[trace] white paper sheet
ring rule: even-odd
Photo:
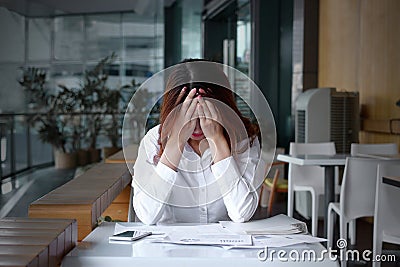
[[[317,243],[327,241],[323,238],[314,237],[310,235],[298,234],[293,235],[261,235],[253,236],[253,245],[251,246],[242,245],[230,246],[224,246],[225,249],[240,248],[261,249],[267,247],[277,248],[282,247],[295,245],[309,243]]]
[[[245,235],[223,234],[197,234],[181,232],[175,232],[171,233],[162,240],[157,242],[177,244],[192,245],[208,245],[231,246],[242,245],[245,246],[252,246],[252,239],[251,235]]]
[[[233,233],[238,234],[253,234],[251,235],[275,234],[279,235],[284,234],[307,233],[307,229],[306,224],[290,218],[289,221],[287,215],[278,215],[273,217],[261,220],[252,221],[244,223],[236,223],[229,221],[221,221],[220,223],[224,228]]]
[[[114,231],[114,235],[126,231],[133,231],[150,232],[154,235],[167,235],[173,232],[183,232],[195,234],[217,234],[229,232],[224,229],[221,225],[217,223],[214,224],[198,225],[153,225],[131,226],[123,224],[116,223]]]

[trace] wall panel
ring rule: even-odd
[[[400,108],[395,106],[395,102],[400,99],[400,76],[398,72],[400,68],[400,15],[400,1],[394,0],[320,0],[319,70],[318,83],[319,87],[329,86],[338,88],[338,90],[356,91],[360,92],[360,103],[362,107],[362,118],[372,120],[388,120],[394,118],[400,118]],[[360,142],[367,143],[392,142],[400,143],[400,135],[365,132],[361,132],[360,137]]]

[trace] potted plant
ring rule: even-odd
[[[27,94],[28,98],[28,107],[33,115],[29,119],[28,121],[30,125],[36,128],[41,141],[52,145],[54,151],[55,165],[56,168],[74,168],[76,165],[76,158],[72,148],[67,146],[69,140],[68,127],[69,122],[68,118],[62,118],[64,112],[71,110],[73,104],[69,101],[65,102],[66,99],[70,99],[73,92],[64,90],[57,95],[52,94],[45,88],[46,76],[46,72],[38,68],[28,68],[23,70],[23,77],[19,82]]]
[[[106,111],[107,115],[104,120],[103,127],[103,133],[108,139],[111,145],[111,146],[103,148],[103,154],[105,158],[106,158],[115,153],[121,149],[121,143],[120,141],[123,116],[122,110],[125,110],[133,94],[140,85],[135,82],[135,80],[132,80],[131,84],[125,85],[117,89],[111,89],[107,88],[104,92],[105,93],[104,98],[107,99],[106,104]]]

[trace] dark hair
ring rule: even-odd
[[[171,72],[167,81],[160,114],[160,123],[158,144],[160,145],[160,150],[157,156],[161,157],[165,147],[169,133],[173,126],[171,120],[167,121],[167,117],[171,114],[176,106],[180,104],[184,101],[185,97],[183,97],[179,103],[177,100],[179,95],[183,87],[187,87],[186,94],[193,88],[205,88],[206,90],[205,96],[222,102],[237,115],[243,124],[251,145],[255,138],[259,135],[259,127],[241,114],[236,104],[234,94],[230,89],[230,85],[227,77],[221,68],[216,64],[211,64],[212,62],[202,59],[187,59],[181,62],[184,62],[176,66]],[[231,149],[232,149],[228,132],[224,127],[224,135]],[[198,64],[202,62],[206,63],[205,69],[195,67],[194,64]],[[212,75],[211,79],[205,79],[203,76]],[[231,125],[233,133],[235,129],[235,125]],[[228,119],[227,124],[232,123]],[[202,82],[205,80],[209,81],[213,82]],[[199,75],[199,72],[203,72],[204,73]]]

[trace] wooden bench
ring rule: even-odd
[[[131,164],[135,163],[137,157],[138,151],[138,146],[137,144],[133,144],[128,146],[124,149],[125,151],[125,155],[123,150],[121,150],[107,158],[105,160],[106,163],[124,163]]]
[[[82,174],[54,190],[32,203],[29,208],[29,217],[34,218],[68,218],[77,220],[78,228],[78,241],[80,241],[92,231],[97,224],[97,220],[102,214],[125,188],[130,184],[131,176],[125,163],[117,163],[113,164],[99,163]]]
[[[108,215],[113,219],[128,218],[129,209],[131,195],[131,187],[129,184],[123,191],[113,202],[107,209],[103,214],[103,216]],[[137,157],[138,149],[138,144],[132,144],[128,146],[123,150],[125,151],[121,150],[116,153],[105,159],[105,163],[111,164],[118,163],[126,163],[132,171],[132,169]]]
[[[38,266],[59,266],[63,257],[77,244],[77,224],[76,220],[64,219],[45,219],[23,218],[5,218],[0,220],[0,266],[27,266],[31,267]]]

